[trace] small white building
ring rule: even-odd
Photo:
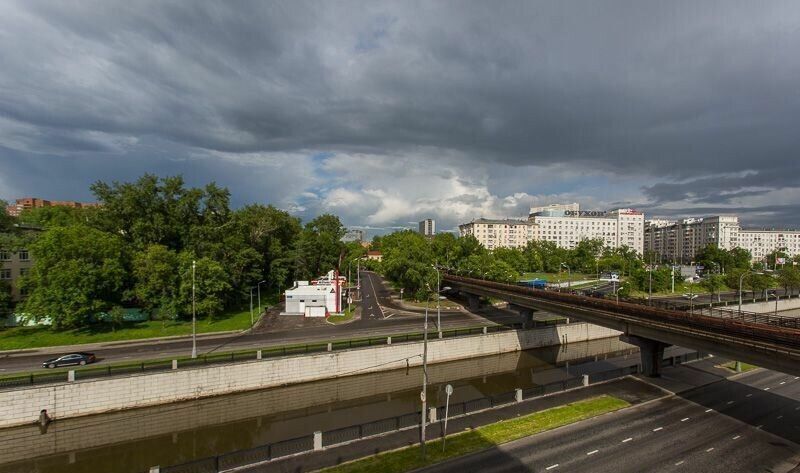
[[[286,290],[285,295],[286,306],[284,314],[289,315],[303,315],[307,317],[326,317],[332,313],[337,313],[342,310],[341,297],[343,283],[341,278],[336,277],[332,270],[328,275],[313,281],[296,281],[294,287]]]

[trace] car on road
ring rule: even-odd
[[[54,368],[62,366],[77,365],[81,365],[81,366],[95,362],[97,357],[92,353],[79,352],[65,355],[47,360],[42,363],[42,366],[46,368]]]

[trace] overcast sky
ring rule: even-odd
[[[746,226],[799,227],[800,223],[800,2],[673,1],[427,2],[337,2],[51,1],[0,1],[0,198],[92,199],[88,186],[96,180],[132,180],[144,173],[183,174],[192,186],[213,180],[230,189],[234,204],[271,203],[306,219],[326,211],[340,215],[346,225],[367,227],[378,233],[432,216],[442,231],[477,217],[524,217],[532,204],[578,201],[585,210],[634,207],[653,217],[738,213]]]

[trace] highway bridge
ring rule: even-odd
[[[627,302],[602,299],[457,276],[449,274],[442,274],[443,284],[466,295],[472,305],[476,305],[480,296],[499,299],[508,302],[511,308],[519,311],[524,321],[532,320],[533,310],[541,310],[610,328],[623,332],[620,339],[640,347],[643,373],[649,376],[659,376],[664,347],[676,345],[705,352],[775,370],[800,377],[800,329],[734,319],[728,319],[659,308]]]

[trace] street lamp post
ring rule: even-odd
[[[427,405],[426,394],[428,377],[427,374],[427,350],[428,328],[428,312],[430,299],[428,295],[426,298],[426,303],[424,323],[423,356],[423,384],[420,396],[422,404],[421,415],[421,428],[420,437],[422,458],[425,459],[426,455],[426,423]]]
[[[440,300],[439,296],[441,291],[440,284],[440,273],[438,268],[434,264],[433,267],[437,274],[437,331],[441,334],[441,325],[440,314],[441,316],[440,307]]]
[[[196,305],[195,300],[196,286],[195,281],[196,265],[196,261],[193,260],[192,265],[192,349],[191,358],[197,358],[196,337]]]
[[[251,324],[250,326],[252,327],[254,322],[253,311],[253,291],[254,287],[250,287],[250,314]]]
[[[571,271],[570,267],[563,262],[562,261],[561,266],[565,267],[568,271],[568,291],[572,290],[571,289]]]
[[[260,293],[260,286],[265,283],[266,283],[266,280],[263,280],[258,283],[257,287],[258,287],[258,310],[259,317],[260,317],[262,313],[262,309]],[[252,321],[251,323],[251,327],[253,325]]]

